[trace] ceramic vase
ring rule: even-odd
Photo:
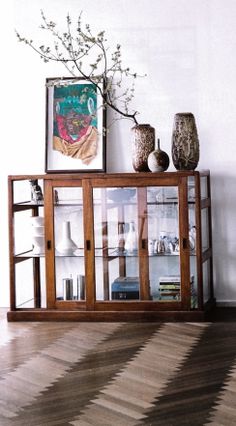
[[[169,158],[168,154],[160,149],[160,139],[157,139],[157,145],[156,149],[149,154],[148,159],[148,166],[151,172],[162,172],[168,169],[169,165]]]
[[[177,113],[175,116],[172,137],[172,158],[174,166],[178,170],[193,170],[197,167],[199,160],[199,143],[196,125],[194,115],[191,113]]]
[[[125,247],[124,247],[128,254],[129,253],[133,253],[137,251],[138,249],[138,245],[137,236],[135,228],[135,225],[133,221],[132,220],[129,224],[129,229],[127,235],[125,239]]]
[[[56,248],[57,248],[57,251],[65,255],[72,255],[77,248],[76,244],[74,242],[71,237],[71,226],[70,221],[64,221],[62,224],[62,234],[61,239],[59,243]]]
[[[133,167],[136,172],[144,172],[149,171],[147,160],[149,155],[155,148],[155,129],[148,124],[139,124],[132,128],[133,135],[132,150],[132,161]]]
[[[45,250],[45,246],[44,229],[44,218],[39,216],[34,216],[30,218],[32,226],[32,236],[33,254],[37,255],[41,255],[44,254]]]

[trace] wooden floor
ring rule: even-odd
[[[153,425],[178,426],[191,425],[236,426],[236,319],[235,310],[221,312],[220,316],[214,315],[208,322],[200,323],[38,323],[7,323],[4,312],[0,312],[0,426],[76,425],[81,426],[135,426]]]

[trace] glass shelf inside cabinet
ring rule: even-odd
[[[55,252],[55,256],[58,257],[83,257],[84,255],[84,249],[76,249],[75,252],[66,254],[61,253],[56,250]]]
[[[25,252],[15,254],[15,257],[18,258],[30,258],[45,257],[45,254],[44,253],[36,254],[32,251],[34,250],[30,250]]]
[[[25,252],[15,254],[15,257],[18,258],[23,258],[40,257],[45,257],[45,253],[40,253],[36,254],[32,251],[34,250],[30,250]],[[55,252],[55,257],[83,257],[84,255],[84,250],[82,249],[80,250],[76,250],[76,252],[75,253],[67,254],[63,254],[56,251]]]
[[[27,206],[32,207],[32,206],[39,207],[44,206],[44,202],[43,201],[37,202],[33,202],[35,201],[27,200],[29,201],[24,201],[17,203],[14,204],[14,207],[23,207]]]
[[[82,206],[82,200],[76,199],[69,200],[69,199],[67,200],[63,200],[55,201],[54,203],[54,207],[73,206],[71,207],[76,206]]]

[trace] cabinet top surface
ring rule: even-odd
[[[115,178],[129,178],[133,179],[140,178],[144,179],[153,178],[164,179],[162,178],[181,177],[195,176],[199,175],[202,176],[206,176],[210,174],[209,170],[195,170],[193,171],[183,171],[163,172],[159,172],[155,173],[151,172],[145,172],[113,173],[65,173],[53,173],[33,175],[9,175],[8,178],[10,180],[38,179],[49,180],[68,180],[91,179],[100,178],[104,179]]]

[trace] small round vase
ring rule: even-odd
[[[64,221],[62,225],[62,236],[60,241],[56,248],[57,248],[58,252],[59,252],[64,255],[72,255],[77,248],[76,244],[74,242],[71,238],[71,229],[70,222],[68,221]]]
[[[156,149],[149,154],[148,159],[148,166],[151,172],[162,172],[167,170],[169,166],[169,158],[168,154],[160,149],[160,139],[157,139],[157,149]]]
[[[191,113],[177,113],[175,116],[172,137],[172,158],[174,166],[178,170],[193,170],[197,167],[199,160],[199,143],[196,125],[194,115]]]
[[[148,124],[139,124],[132,128],[133,135],[132,152],[132,159],[133,167],[136,172],[144,172],[149,171],[148,165],[147,163],[149,154],[155,149],[155,129]]]

